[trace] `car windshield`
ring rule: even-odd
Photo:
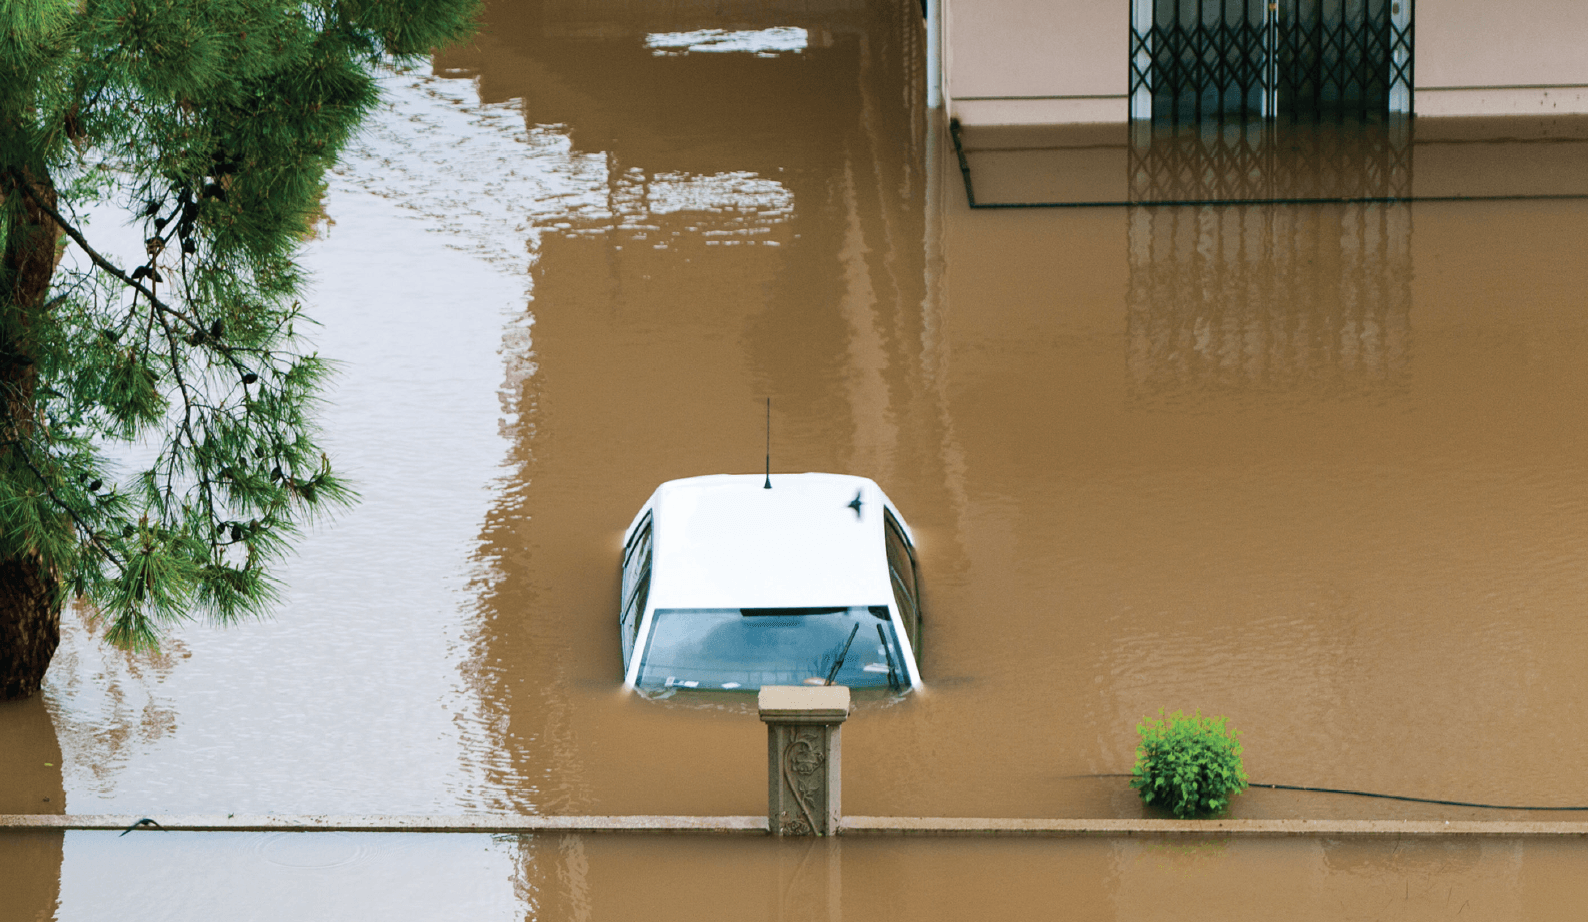
[[[764,685],[788,685],[832,683],[852,687],[904,687],[910,682],[886,605],[824,608],[724,609],[658,609],[653,613],[655,623],[639,669],[637,686],[651,689],[677,687],[707,689],[754,690]]]

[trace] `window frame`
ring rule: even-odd
[[[654,553],[654,524],[651,512],[647,511],[625,547],[620,575],[620,595],[619,628],[622,641],[625,670],[632,656],[639,627],[643,621],[644,609],[648,599]]]
[[[908,534],[892,511],[884,507],[884,553],[890,573],[890,581],[895,597],[895,602],[916,662],[919,668],[921,653],[921,612],[919,570],[913,545]],[[891,536],[896,536],[905,553],[910,569],[908,585],[904,584],[902,576],[895,567]]]

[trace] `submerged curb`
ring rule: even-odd
[[[142,819],[151,819],[159,826],[142,825],[135,832],[305,832],[559,834],[768,835],[767,818],[758,816],[587,816],[477,815],[445,816],[393,815],[268,815],[169,815],[146,817],[131,815],[0,815],[0,831],[47,830],[124,831]],[[841,819],[840,833],[847,837],[1104,837],[1210,836],[1240,838],[1323,837],[1588,837],[1588,822],[1373,820],[1215,820],[957,818],[845,816]]]
[[[1369,820],[1232,820],[947,818],[921,818],[845,816],[842,829],[846,836],[899,836],[1092,837],[1214,836],[1219,837],[1437,837],[1441,836],[1536,837],[1588,837],[1588,822]]]
[[[0,815],[0,830],[125,830],[145,818],[158,825],[143,825],[131,831],[236,832],[292,831],[297,832],[460,833],[527,834],[531,833],[712,834],[767,834],[767,819],[759,816],[550,816],[528,815],[350,815],[239,814],[220,815]]]

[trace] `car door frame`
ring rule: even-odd
[[[628,672],[649,601],[651,580],[655,554],[655,522],[651,511],[648,507],[642,512],[625,543],[620,574],[620,590],[618,626],[622,645],[624,673]],[[644,561],[637,564],[638,572],[631,584],[629,578],[630,568],[636,553],[644,553]]]
[[[885,502],[883,527],[884,559],[889,569],[890,589],[895,578],[892,556],[887,551],[890,527],[901,539],[910,568],[910,585],[905,588],[913,611],[907,616],[901,607],[898,613],[910,649],[911,657],[919,669],[923,618],[921,600],[919,567],[912,537],[902,518],[889,502]],[[899,607],[897,590],[894,591],[895,607]]]

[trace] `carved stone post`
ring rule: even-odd
[[[781,836],[830,836],[838,833],[841,814],[841,764],[840,729],[850,710],[850,691],[844,686],[766,686],[759,693],[760,717],[768,726],[769,784],[768,819],[771,834]]]

